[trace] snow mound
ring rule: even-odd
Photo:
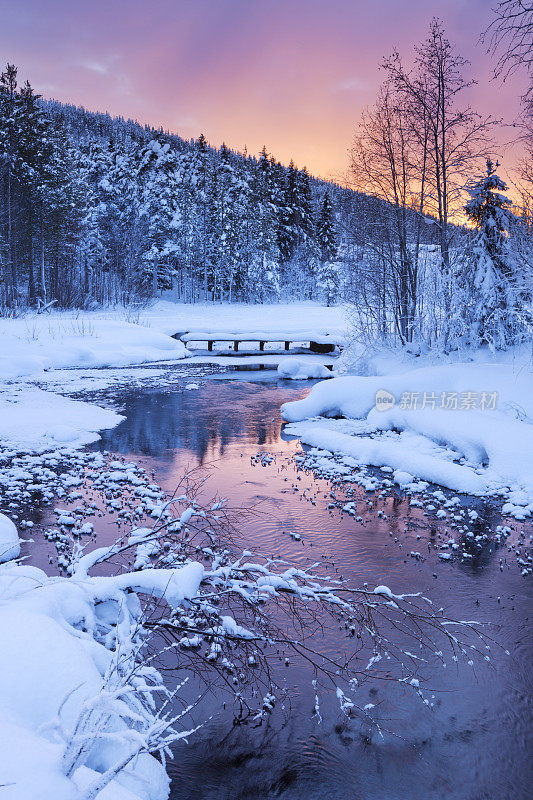
[[[7,516],[0,514],[0,563],[8,561],[17,558],[20,554],[20,547],[19,538],[16,526]]]
[[[99,439],[98,431],[116,426],[125,418],[110,409],[105,409],[93,404],[78,400],[74,400],[30,386],[20,385],[0,391],[0,442],[12,447],[20,447],[32,452],[60,447],[77,448],[95,441]]]
[[[395,470],[395,482],[406,487],[414,476],[461,492],[479,495],[503,495],[509,499],[503,511],[521,518],[533,512],[533,374],[525,371],[518,372],[506,364],[472,364],[468,363],[411,370],[401,375],[364,377],[346,376],[313,386],[307,398],[281,406],[282,419],[293,423],[286,431],[299,436],[305,444],[353,457],[361,464],[390,467]]]
[[[196,595],[204,573],[203,564],[192,562],[180,568],[159,570],[152,569],[110,577],[89,577],[82,564],[73,578],[50,578],[40,569],[12,564],[0,566],[0,712],[0,774],[6,800],[24,800],[52,796],[57,800],[83,800],[89,787],[107,770],[112,770],[141,738],[141,734],[127,728],[143,725],[142,711],[132,692],[135,687],[140,691],[149,683],[162,686],[162,677],[150,666],[133,678],[118,702],[119,673],[109,673],[116,657],[108,646],[108,628],[114,632],[119,621],[124,638],[124,654],[136,628],[140,605],[132,590],[163,597],[173,607]],[[169,781],[163,765],[154,757],[141,750],[98,796],[105,800],[165,800],[168,796]],[[82,732],[90,743],[85,752],[68,751],[73,729],[89,708],[100,709],[100,702],[109,715],[104,734],[89,726],[91,717],[86,716]],[[67,751],[77,756],[72,773],[66,769]],[[85,562],[87,569],[102,551],[96,550]],[[0,537],[4,528],[11,530],[0,516]]]
[[[332,373],[323,364],[306,362],[302,359],[287,357],[280,361],[277,368],[278,375],[283,378],[294,380],[317,378],[332,378]]]

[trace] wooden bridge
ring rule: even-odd
[[[198,349],[191,348],[191,344],[206,343],[208,352],[214,352],[218,355],[236,354],[243,355],[255,355],[260,351],[270,355],[289,353],[308,353],[331,354],[336,351],[340,352],[344,345],[344,337],[314,330],[295,331],[279,333],[270,331],[208,331],[199,329],[174,333],[172,337],[185,343],[189,349]],[[225,351],[220,349],[214,350],[215,343],[227,343],[229,349]],[[265,345],[281,344],[280,349],[269,349],[265,351]],[[241,345],[253,345],[259,345],[258,349],[241,349]],[[291,345],[296,346],[291,349]]]

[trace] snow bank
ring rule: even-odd
[[[163,332],[118,318],[107,318],[100,313],[90,312],[66,312],[47,315],[31,315],[18,319],[0,319],[0,335],[2,343],[2,352],[0,356],[0,380],[41,373],[45,369],[56,368],[89,367],[121,367],[155,361],[164,361],[180,359],[188,355],[185,345]]]
[[[98,440],[98,431],[116,426],[125,418],[111,410],[102,408],[91,403],[70,399],[26,385],[16,385],[0,391],[0,442],[12,448],[17,447],[32,451],[41,451],[45,449],[65,448],[73,449]]]
[[[326,368],[323,364],[317,363],[312,363],[299,359],[288,357],[280,361],[277,368],[278,375],[283,378],[295,380],[317,378],[328,378],[332,377],[332,372]]]
[[[476,494],[506,494],[509,501],[504,507],[505,512],[519,516],[533,512],[533,375],[525,370],[517,371],[505,364],[469,364],[425,368],[391,376],[343,377],[315,385],[305,399],[283,405],[281,411],[283,419],[297,424],[288,426],[287,432],[300,436],[305,443],[334,452],[346,454],[363,464],[389,467],[461,492]],[[381,410],[375,405],[377,392],[386,401]]]
[[[105,626],[111,615],[109,604],[102,604],[95,578],[79,582],[64,578],[49,578],[37,567],[0,566],[0,637],[2,656],[0,660],[0,772],[5,800],[27,800],[50,796],[57,800],[82,800],[82,790],[103,772],[113,766],[128,750],[127,736],[120,737],[127,727],[122,715],[109,706],[108,736],[98,736],[87,750],[82,763],[69,778],[65,773],[64,762],[65,749],[77,719],[89,701],[101,692],[113,655],[105,645]],[[149,754],[139,754],[130,764],[98,797],[116,800],[164,800],[168,795],[168,778],[162,765]],[[123,605],[115,604],[115,614],[126,612],[127,597],[123,595]],[[123,711],[129,701],[125,695]]]
[[[303,423],[288,427],[287,432],[300,437],[304,443],[322,449],[352,457],[361,464],[379,467],[386,466],[398,471],[398,484],[407,486],[416,476],[451,489],[471,494],[483,494],[487,488],[487,483],[472,468],[454,463],[437,454],[433,455],[427,452],[420,452],[420,441],[415,445],[404,438],[400,438],[396,441],[388,441],[381,438],[374,438],[355,436],[339,432],[311,423]]]
[[[529,419],[533,422],[533,376],[530,370],[524,369],[518,371],[510,364],[482,364],[464,363],[462,364],[433,366],[406,371],[399,375],[382,375],[366,377],[356,376],[344,376],[314,387],[306,398],[282,406],[282,417],[288,421],[298,421],[318,415],[331,416],[343,416],[355,419],[365,416],[375,406],[376,392],[384,390],[393,394],[396,401],[400,400],[403,393],[418,392],[421,406],[424,393],[440,395],[444,392],[456,392],[460,394],[466,392],[498,392],[497,407],[500,411],[509,412],[518,406]]]
[[[82,800],[84,790],[94,779],[120,761],[131,745],[142,738],[138,701],[129,690],[121,695],[121,702],[105,701],[106,680],[115,655],[110,647],[117,624],[125,637],[124,646],[131,640],[140,608],[137,596],[125,592],[136,590],[164,598],[173,608],[196,596],[204,573],[203,564],[192,562],[176,569],[148,569],[115,577],[89,577],[83,568],[72,578],[50,578],[38,568],[13,565],[0,566],[0,738],[0,774],[6,800],[28,800],[44,796],[60,800]],[[98,797],[111,800],[165,800],[169,783],[164,767],[151,755],[140,753]],[[65,753],[76,721],[104,691],[104,698],[95,705],[97,719],[100,705],[109,715],[104,734],[97,735],[70,778],[65,773]],[[146,675],[162,684],[162,678],[149,666]],[[146,685],[140,674],[131,678],[133,687]],[[135,721],[136,734],[127,735],[128,722]]]
[[[320,332],[344,339],[347,325],[346,308],[342,306],[327,307],[311,301],[291,304],[264,304],[256,305],[240,303],[224,304],[205,303],[194,304],[174,303],[167,300],[159,300],[142,314],[143,321],[157,329],[169,334],[194,330],[204,332],[256,332],[260,331],[268,338],[278,335],[281,341],[285,340],[285,334]]]
[[[15,525],[9,518],[0,513],[0,563],[16,558],[20,555],[20,546],[18,533]]]

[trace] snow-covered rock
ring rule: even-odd
[[[17,558],[20,554],[20,544],[17,529],[13,522],[4,514],[0,514],[0,563],[8,561]]]
[[[302,359],[294,358],[289,356],[280,361],[277,368],[278,375],[283,378],[294,380],[318,378],[331,378],[333,373],[322,364],[309,362]]]

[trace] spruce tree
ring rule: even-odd
[[[19,123],[19,99],[17,89],[17,70],[15,66],[8,63],[5,71],[0,74],[0,187],[2,199],[2,212],[0,220],[2,228],[2,239],[0,253],[3,268],[2,273],[3,291],[7,305],[15,306],[18,301],[18,271],[16,245],[15,214],[17,184],[16,179],[18,133]]]
[[[317,272],[317,283],[326,301],[327,306],[332,306],[338,294],[338,288],[339,279],[338,266],[335,262],[337,254],[337,244],[334,223],[333,208],[329,194],[326,190],[320,210],[317,226],[316,239],[319,252],[320,263]]]
[[[321,261],[335,261],[337,254],[337,242],[333,209],[330,196],[326,190],[320,210],[317,228],[317,243]]]
[[[488,345],[494,349],[503,349],[523,339],[531,321],[524,305],[524,298],[519,283],[516,260],[513,254],[511,232],[515,218],[511,209],[512,203],[503,193],[507,190],[507,185],[496,173],[497,166],[489,159],[486,164],[486,174],[469,190],[470,199],[465,208],[468,219],[476,227],[473,245],[474,271],[471,300],[469,304],[470,324],[470,340],[473,345]]]
[[[139,213],[145,224],[144,242],[140,280],[146,286],[151,285],[151,296],[156,296],[160,290],[171,288],[176,272],[176,263],[175,258],[178,251],[176,229],[179,214],[177,198],[177,163],[176,154],[162,137],[158,136],[150,141],[142,150],[138,174],[142,186]]]

